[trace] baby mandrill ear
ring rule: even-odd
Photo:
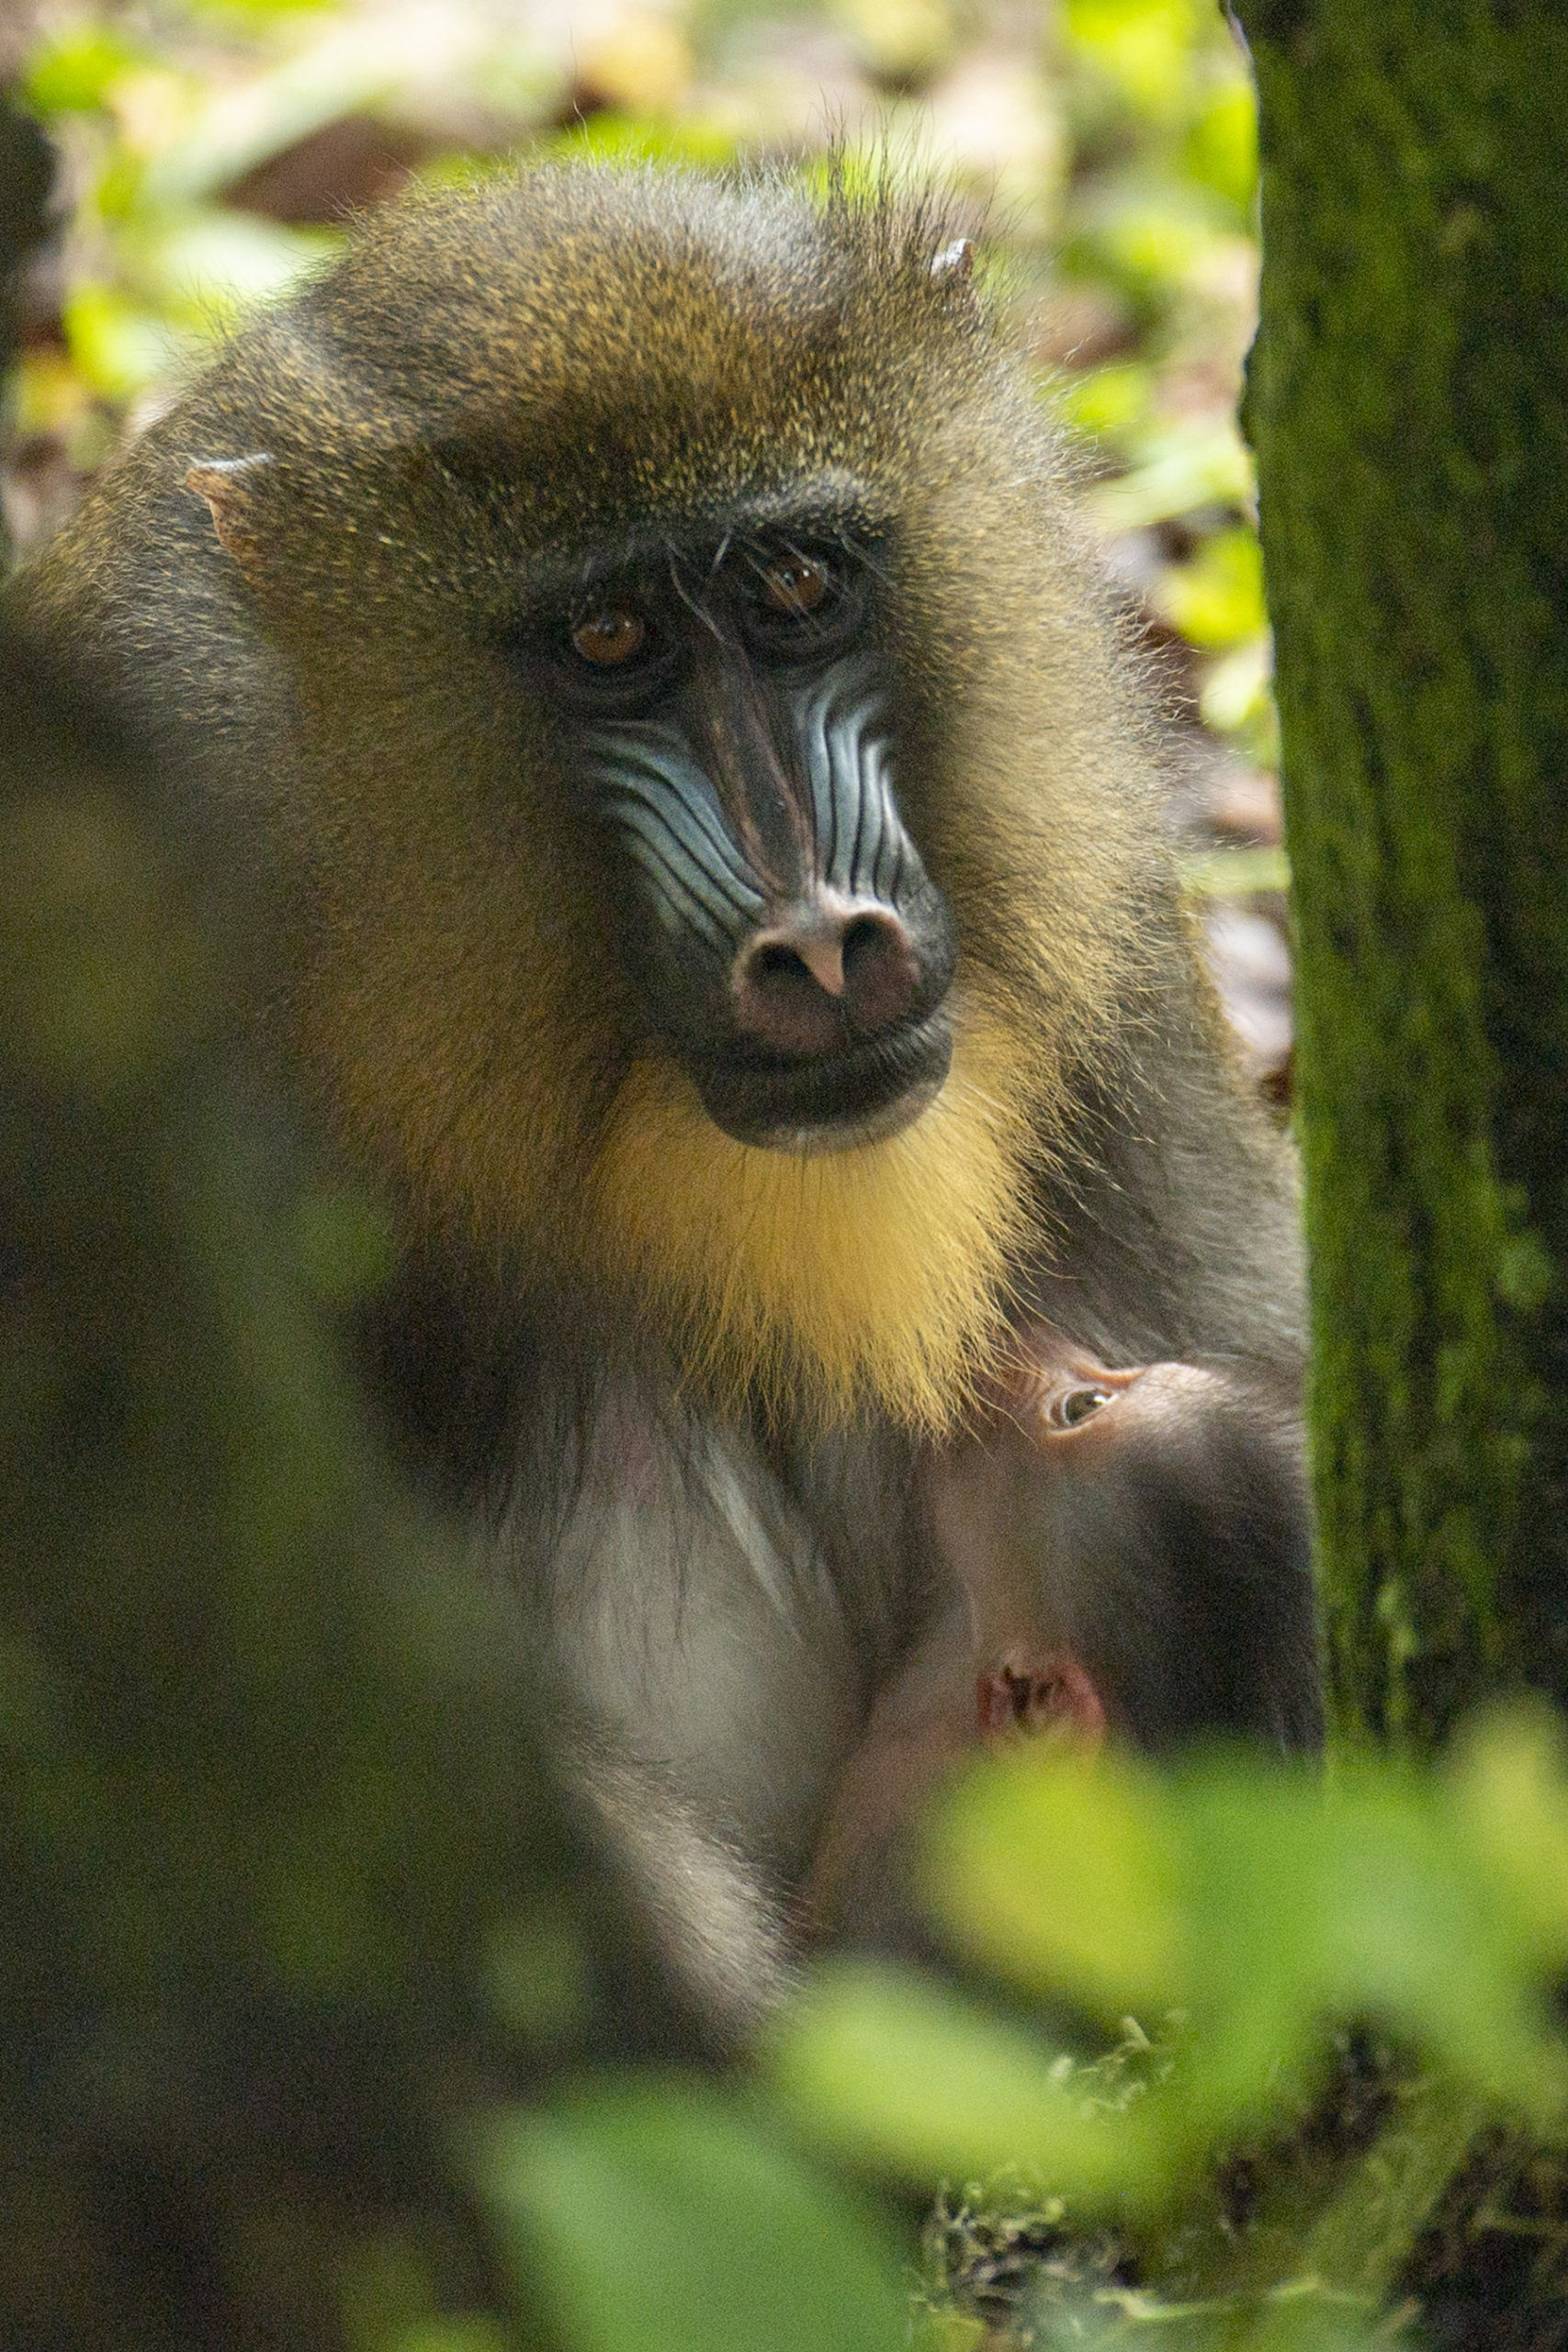
[[[976,1680],[977,1724],[980,1734],[987,1742],[1020,1734],[1049,1738],[1053,1744],[1091,1755],[1100,1746],[1108,1728],[1104,1708],[1091,1678],[1070,1651],[1052,1650],[1036,1654],[1013,1652],[981,1672]]]
[[[220,543],[245,571],[254,572],[260,567],[262,556],[257,517],[257,493],[274,461],[269,453],[258,453],[237,458],[206,460],[190,465],[185,477],[186,486],[207,501]]]

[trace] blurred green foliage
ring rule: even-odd
[[[1165,2245],[1168,2267],[1134,2296],[1093,2280],[1057,2312],[1064,2342],[1139,2340],[1262,2350],[1265,2346],[1351,2342],[1377,2325],[1402,2260],[1466,2146],[1484,2126],[1522,2125],[1559,2147],[1568,2128],[1568,2048],[1556,1994],[1568,1967],[1568,1751],[1554,1718],[1535,1710],[1503,1712],[1473,1727],[1444,1774],[1428,1780],[1360,1760],[1329,1781],[1219,1755],[1159,1777],[1128,1764],[1093,1770],[1038,1753],[976,1766],[928,1826],[927,1898],[952,1947],[989,1977],[1043,2005],[1036,2018],[996,2010],[907,1969],[848,1960],[823,1967],[772,2042],[769,2076],[784,2105],[835,2158],[913,2185],[964,2183],[966,2205],[1119,2224],[1146,2247]],[[1261,2273],[1236,2286],[1201,2261],[1205,2296],[1184,2300],[1182,2232],[1212,2196],[1215,2152],[1254,2145],[1307,2116],[1331,2079],[1336,2028],[1380,2033],[1417,2069],[1370,2156],[1274,2240]]]
[[[946,2256],[961,2231],[1032,2230],[1040,2259],[1023,2276],[1010,2343],[1266,2352],[1363,2352],[1386,2340],[1390,2290],[1462,2153],[1486,2129],[1524,2127],[1559,2146],[1568,2127],[1568,2046],[1554,1993],[1568,1967],[1568,1747],[1547,1713],[1508,1709],[1474,1726],[1445,1771],[1428,1778],[1360,1759],[1329,1780],[1218,1754],[1162,1776],[1128,1763],[1093,1769],[1035,1751],[978,1764],[939,1806],[923,1839],[927,1899],[949,1947],[971,1970],[967,1988],[906,1965],[848,1958],[820,1964],[770,2038],[753,2093],[720,2095],[671,2077],[596,2081],[556,2105],[491,2118],[468,2161],[510,2259],[547,2279],[564,2340],[585,2352],[696,2352],[696,2347],[891,2345],[901,2339],[891,2242],[830,2185],[829,2171],[944,2197]],[[1374,2137],[1248,2233],[1216,2222],[1215,2162],[1226,2151],[1287,2143],[1331,2084],[1348,2025],[1382,2041],[1390,2114]],[[964,2352],[994,2340],[940,2269],[930,2280],[918,2339],[933,2352]],[[1142,2284],[1123,2276],[1129,2249],[1142,2257]]]
[[[1215,1758],[1159,1777],[1125,1762],[1089,1772],[1043,1754],[975,1770],[930,1826],[927,1898],[954,1945],[990,1973],[1040,1999],[1065,1998],[1104,2029],[1130,2018],[1159,2027],[1109,2101],[1100,2064],[1066,2064],[1047,2041],[937,1996],[919,1979],[848,1964],[823,1973],[774,2052],[779,2083],[835,2142],[917,2178],[999,2171],[1022,2162],[1063,2196],[1147,2207],[1189,2187],[1215,2147],[1254,2130],[1274,2103],[1304,2099],[1325,2058],[1326,2028],[1356,2018],[1387,2028],[1469,2095],[1551,2132],[1568,2122],[1568,2055],[1549,1994],[1568,1965],[1568,1764],[1551,1718],[1509,1713],[1476,1729],[1447,1776],[1430,1784],[1358,1763],[1324,1786],[1314,1775]]]
[[[932,1914],[973,1973],[970,1988],[864,1962],[821,1969],[781,2026],[748,2097],[670,2073],[610,2075],[518,2095],[521,2062],[592,2037],[589,1945],[547,1793],[516,1819],[537,1768],[493,1674],[507,1650],[479,1597],[429,1581],[429,1532],[361,1499],[367,1466],[299,1297],[340,1303],[385,1274],[386,1238],[360,1203],[307,1192],[277,1218],[260,1217],[246,1190],[243,1119],[221,1104],[172,1192],[161,1120],[191,1142],[191,1108],[157,1057],[164,1011],[200,999],[208,947],[113,803],[12,814],[6,1035],[69,1106],[82,1097],[165,1225],[195,1307],[127,1341],[149,1422],[187,1407],[223,1477],[187,1548],[122,1529],[53,1632],[26,1600],[38,1560],[71,1556],[44,1502],[33,1551],[15,1553],[0,1685],[17,1917],[69,1951],[69,1997],[92,2016],[153,2013],[183,1973],[197,2004],[233,1976],[314,2016],[329,2001],[379,2020],[412,2002],[420,2059],[441,2072],[445,2177],[474,2197],[504,2289],[459,2309],[406,2227],[334,2251],[337,2333],[356,2352],[499,2352],[547,2324],[567,2352],[841,2352],[903,2341],[898,2230],[868,2199],[878,2183],[1026,2201],[1055,2226],[1116,2224],[1145,2263],[1136,2292],[1088,2262],[1033,2312],[1033,2341],[1348,2352],[1369,2335],[1427,2204],[1370,2198],[1351,2160],[1325,2192],[1344,2221],[1325,2256],[1307,2212],[1237,2284],[1216,2262],[1193,2294],[1177,2219],[1213,2208],[1216,2154],[1298,2120],[1328,2075],[1337,2030],[1375,2027],[1427,2091],[1394,2128],[1449,2156],[1484,2119],[1563,2131],[1568,2052],[1547,1995],[1568,1963],[1568,1781],[1552,1727],[1519,1715],[1483,1726],[1440,1781],[1348,1766],[1329,1789],[1217,1758],[1162,1781],[1124,1765],[1087,1778],[1031,1758],[975,1772],[940,1813],[927,1847]],[[1181,645],[1203,719],[1258,758],[1273,742],[1249,459],[1233,418],[1256,277],[1254,107],[1246,71],[1209,0],[1069,0],[1044,19],[953,0],[826,0],[815,10],[631,1],[574,25],[567,12],[448,5],[439,17],[325,0],[149,0],[136,9],[44,6],[21,88],[62,150],[69,215],[57,309],[35,316],[11,399],[13,442],[58,454],[73,489],[223,330],[336,249],[341,210],[409,179],[481,169],[517,147],[715,164],[782,153],[809,164],[835,119],[851,149],[905,141],[997,212],[1019,333],[1086,450],[1087,501],[1150,617]],[[34,1328],[7,1327],[6,1442],[23,1446],[51,1358]],[[925,2323],[932,2347],[969,2347],[981,2324],[938,2288]],[[73,1192],[60,1229],[115,1254]],[[129,1565],[151,1546],[168,1583],[151,1598]],[[83,1659],[97,1677],[90,1703],[68,1697]],[[196,1646],[167,1637],[175,1596]]]
[[[494,2122],[483,2136],[477,2168],[484,2195],[526,2288],[540,2272],[552,2292],[558,2326],[572,2345],[594,2352],[798,2352],[803,2345],[840,2352],[897,2346],[905,2333],[908,2299],[897,2265],[852,2206],[755,2106],[688,2083],[656,2080],[593,2086],[547,2111],[519,2111]]]

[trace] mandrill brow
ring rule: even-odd
[[[1107,1368],[1223,1361],[1291,1403],[1303,1340],[1294,1173],[1289,1148],[1241,1080],[1198,957],[1163,819],[1160,741],[1072,495],[1071,464],[951,219],[932,198],[577,165],[508,172],[464,191],[423,191],[370,217],[315,283],[254,321],[102,475],[81,511],[9,593],[202,778],[187,814],[257,886],[245,957],[257,1030],[337,1166],[388,1204],[401,1268],[353,1335],[388,1430],[516,1601],[560,1722],[560,1755],[716,2022],[743,2030],[789,1973],[790,1933],[841,1775],[955,1588],[929,1462],[971,1441],[987,1383],[1028,1329]],[[1296,1524],[1253,1575],[1227,1579],[1211,1639],[1268,1687],[1303,1671],[1300,1609],[1284,1656],[1271,1589],[1305,1539]],[[1150,1684],[1232,1692],[1192,1734],[1266,1720],[1154,1626],[1138,1645]],[[1096,1585],[1098,1552],[1077,1565],[1112,1641],[1121,1587]],[[1179,1623],[1187,1552],[1156,1561]],[[1042,1543],[1059,1522],[1043,1453]]]

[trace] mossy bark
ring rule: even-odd
[[[1250,368],[1247,423],[1258,452],[1267,579],[1275,626],[1298,938],[1300,1120],[1307,1181],[1315,1343],[1311,1414],[1332,1682],[1341,1728],[1418,1749],[1483,1691],[1532,1683],[1568,1703],[1568,12],[1552,0],[1241,0],[1262,95],[1263,321]]]

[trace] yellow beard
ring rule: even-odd
[[[620,1091],[596,1174],[594,1218],[612,1265],[675,1331],[688,1376],[724,1404],[746,1399],[826,1423],[873,1403],[916,1429],[943,1430],[964,1412],[976,1372],[996,1354],[1008,1261],[1030,1234],[1024,1154],[1038,1155],[1039,1105],[1052,1091],[1019,1053],[1019,1026],[974,1000],[956,1017],[952,1073],[936,1102],[901,1134],[843,1153],[807,1157],[748,1148],[726,1136],[708,1118],[689,1083],[669,1064],[639,1063]]]

